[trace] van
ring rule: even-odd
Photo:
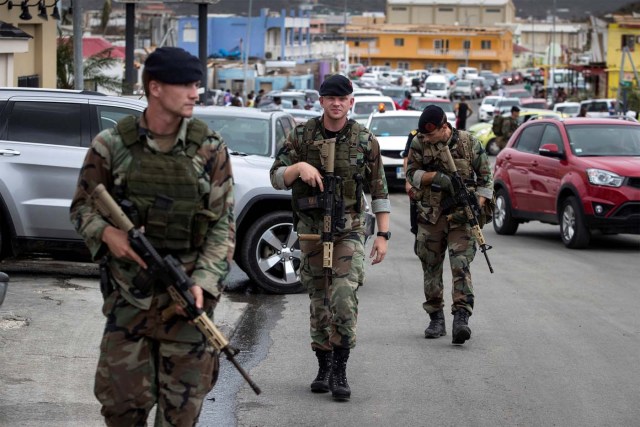
[[[435,96],[439,98],[449,98],[450,94],[450,86],[448,81],[445,75],[439,74],[434,74],[427,77],[425,84],[425,93]]]
[[[456,74],[457,78],[460,79],[470,80],[477,79],[479,76],[477,68],[471,67],[459,67]]]

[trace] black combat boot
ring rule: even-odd
[[[325,393],[330,390],[329,385],[329,379],[331,370],[332,362],[332,352],[330,351],[320,350],[316,349],[315,351],[317,359],[318,359],[319,369],[316,377],[311,384],[311,391],[315,393]]]
[[[452,341],[453,344],[462,344],[471,337],[471,331],[468,325],[468,321],[470,314],[466,309],[459,308],[453,313],[454,317],[452,331],[453,340]]]
[[[333,355],[333,364],[329,381],[330,388],[332,392],[332,397],[337,401],[349,401],[351,392],[346,375],[346,365],[350,353],[350,349],[340,348],[334,348]]]
[[[438,311],[433,313],[428,313],[431,320],[427,328],[424,332],[425,338],[438,338],[446,335],[445,318],[443,310]]]

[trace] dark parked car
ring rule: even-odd
[[[496,207],[493,224],[497,234],[512,235],[517,231],[519,224],[533,220],[551,224],[559,224],[562,241],[568,248],[584,248],[588,246],[592,232],[598,230],[605,234],[627,233],[640,235],[640,123],[622,119],[605,119],[572,118],[563,120],[553,119],[540,119],[527,122],[520,127],[497,157],[495,167]]]

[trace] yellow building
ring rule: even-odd
[[[357,62],[367,65],[388,65],[393,68],[410,69],[424,69],[444,67],[455,72],[459,66],[475,67],[481,70],[491,70],[497,73],[512,69],[512,53],[513,49],[512,34],[508,29],[495,27],[470,27],[458,26],[399,24],[372,24],[349,25],[346,29],[351,62]]]
[[[17,28],[32,37],[27,39],[28,43],[27,49],[3,49],[0,53],[0,63],[13,67],[2,77],[7,78],[9,73],[13,70],[13,75],[6,84],[10,86],[30,86],[50,88],[56,88],[56,70],[57,22],[52,16],[56,3],[54,2],[43,9],[38,8],[39,3],[12,1],[14,2],[4,2],[0,9],[0,21]],[[6,41],[11,38],[5,35],[1,38]],[[11,9],[7,6],[11,4]]]
[[[638,87],[638,83],[634,81],[633,65],[640,73],[640,18],[636,18],[631,16],[614,16],[614,21],[608,25],[607,48],[606,58],[608,77],[608,98],[616,98],[620,79],[620,70],[622,62],[623,50],[625,46],[629,48],[630,56],[624,57],[623,81],[628,82],[622,85],[629,85],[633,84],[633,87]]]

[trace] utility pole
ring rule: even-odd
[[[549,74],[550,84],[549,89],[552,99],[551,97],[553,103],[554,99],[555,62],[555,43],[556,21],[556,17],[557,9],[556,0],[553,0],[553,5],[552,28],[552,39],[550,51],[551,51],[551,65]]]
[[[245,101],[245,106],[246,104],[248,92],[247,87],[248,58],[250,51],[251,30],[252,16],[252,4],[253,0],[249,0],[249,6],[247,18],[248,21],[247,26],[247,30],[246,41],[243,46],[244,53],[243,72],[244,76],[243,87],[243,98]]]
[[[83,12],[80,0],[73,0],[72,5],[73,9],[72,14],[73,18],[73,31],[74,35],[73,39],[74,57],[74,88],[78,90],[83,90],[84,88],[83,48]]]
[[[344,3],[344,41],[343,39],[344,45],[344,71],[345,75],[349,75],[349,68],[348,70],[349,62],[348,54],[347,33],[347,0],[345,0]]]

